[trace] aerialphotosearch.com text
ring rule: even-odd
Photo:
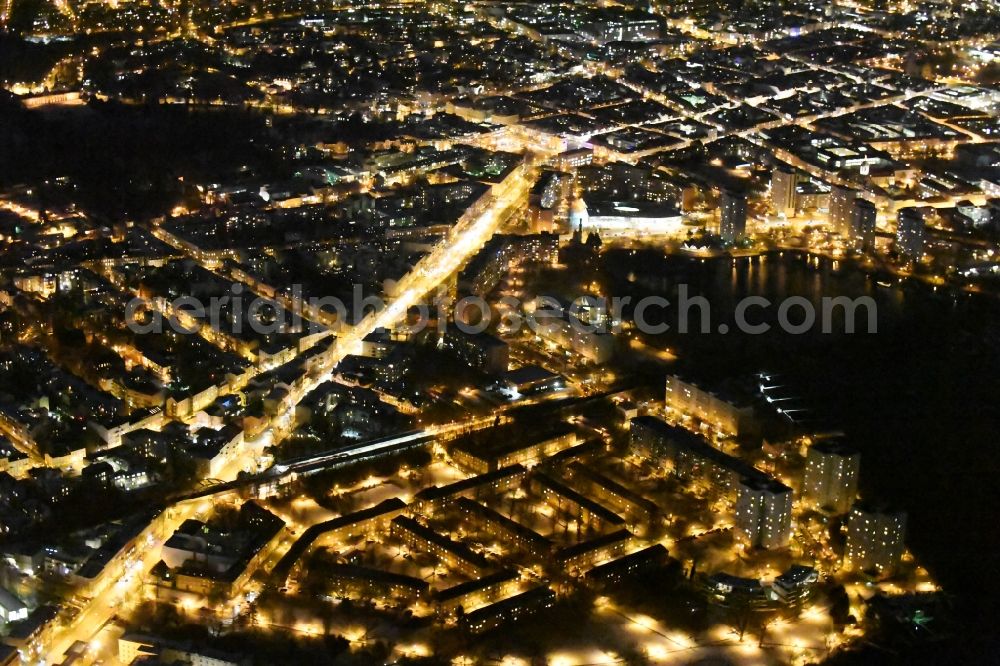
[[[661,295],[610,297],[583,296],[570,300],[544,296],[523,300],[506,295],[491,303],[478,295],[412,305],[398,325],[404,332],[416,334],[433,324],[439,329],[450,325],[472,335],[494,327],[511,334],[526,329],[541,334],[554,325],[567,326],[584,333],[617,333],[627,321],[633,329],[653,336],[671,331],[683,334],[730,333],[761,335],[777,330],[794,336],[817,331],[824,333],[877,333],[877,304],[871,297],[822,297],[818,303],[797,295],[774,300],[761,296],[748,296],[737,300],[723,321],[715,321],[711,301],[703,295],[692,295],[687,284],[679,284],[673,301]],[[170,330],[183,334],[194,334],[206,327],[238,335],[245,332],[267,335],[279,333],[316,333],[326,328],[317,320],[351,325],[384,310],[391,301],[363,292],[362,285],[355,285],[350,300],[331,296],[305,298],[297,284],[281,299],[288,307],[281,305],[277,300],[249,293],[236,283],[229,293],[202,300],[188,294],[174,299],[134,297],[126,307],[126,324],[136,334],[160,333]]]

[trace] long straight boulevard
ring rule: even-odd
[[[399,296],[380,311],[369,313],[358,324],[342,333],[326,353],[323,362],[323,371],[306,380],[286,410],[271,420],[272,425],[257,439],[246,443],[239,455],[230,460],[218,476],[219,482],[233,481],[241,471],[251,468],[256,457],[264,448],[277,444],[293,430],[295,406],[311,391],[330,378],[332,369],[347,355],[355,352],[364,338],[378,329],[388,327],[401,320],[423,297],[466,263],[495,233],[513,208],[526,197],[531,184],[529,165],[524,162],[465,213],[445,240],[437,245],[400,283]],[[64,626],[57,617],[52,623],[50,638],[37,650],[41,663],[58,663],[69,648],[77,641],[89,642],[100,629],[115,616],[118,607],[126,598],[140,590],[144,579],[159,560],[163,544],[183,522],[205,513],[212,506],[209,500],[181,502],[173,505],[157,515],[135,540],[134,554],[118,566],[108,566],[91,587],[90,595],[75,598],[72,605],[81,610]],[[352,450],[343,450],[340,455],[350,455]]]

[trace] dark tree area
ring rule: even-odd
[[[9,34],[0,33],[0,82],[40,82],[56,63],[68,53],[71,47],[65,43],[56,42],[44,44],[25,41]],[[32,0],[25,0],[22,5],[28,5]],[[17,21],[17,11],[13,19]]]
[[[182,200],[189,183],[248,168],[265,175],[275,175],[282,161],[277,152],[270,149],[270,133],[262,115],[224,110],[196,111],[180,107],[128,106],[112,103],[93,103],[89,106],[52,113],[0,107],[0,186],[24,184],[34,187],[44,203],[63,204],[70,194],[73,201],[98,218],[113,223],[129,219],[141,219],[165,213]],[[68,178],[70,190],[52,183],[57,178]]]

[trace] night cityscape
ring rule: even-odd
[[[269,0],[0,0],[0,665],[704,666],[1000,663],[1000,3],[938,0],[650,0],[375,1]]]

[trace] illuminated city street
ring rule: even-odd
[[[1000,6],[984,3],[702,1],[640,5],[612,2],[196,2],[0,0],[0,665],[575,666],[669,664],[983,664],[996,662],[996,539],[992,446],[1000,421],[991,401],[1000,367]]]

